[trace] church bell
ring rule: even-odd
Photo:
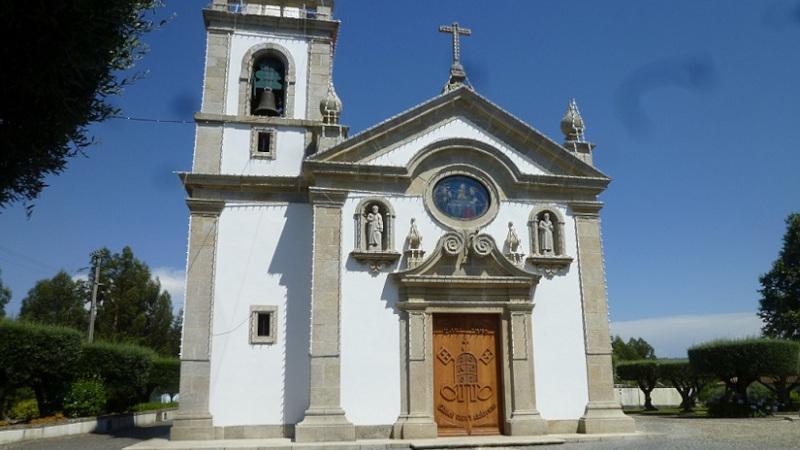
[[[280,114],[277,108],[275,95],[272,89],[267,89],[262,90],[259,96],[258,102],[254,112],[255,115],[273,116],[277,116]]]

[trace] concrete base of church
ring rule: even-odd
[[[198,440],[210,440],[215,439],[215,433],[211,417],[203,418],[198,417],[186,418],[177,417],[173,422],[170,432],[170,439],[175,441]]]
[[[344,411],[340,410],[332,411],[327,410],[321,411],[317,411],[307,410],[302,422],[298,423],[295,427],[295,441],[299,443],[310,442],[325,442],[356,441],[356,431],[355,426],[346,419]]]
[[[632,433],[636,432],[634,419],[624,414],[618,402],[596,402],[588,404],[583,417],[579,418],[578,428],[578,432],[586,434],[611,433]]]
[[[438,435],[438,427],[431,416],[400,416],[393,427],[393,437],[397,439],[421,439],[436,438]]]
[[[514,436],[521,436],[542,435],[548,433],[548,423],[541,416],[538,412],[524,413],[520,413],[518,412],[507,421],[507,434]]]

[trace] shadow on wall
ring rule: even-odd
[[[312,221],[311,206],[304,204],[290,203],[285,214],[286,222],[278,239],[274,256],[267,271],[271,274],[280,276],[279,284],[286,288],[285,359],[283,415],[283,422],[293,424],[301,421],[309,401],[309,379],[310,375],[309,342],[311,300],[312,234]]]

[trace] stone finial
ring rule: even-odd
[[[326,124],[338,124],[339,122],[342,109],[342,103],[335,91],[332,80],[329,81],[327,95],[320,101],[320,109],[323,119]]]
[[[409,234],[406,239],[408,246],[408,250],[405,251],[407,267],[409,269],[417,267],[424,260],[425,251],[421,249],[422,236],[416,226],[414,218],[411,217]]]
[[[414,218],[412,218],[410,224],[410,229],[409,233],[407,237],[407,241],[410,249],[414,250],[418,250],[421,244],[422,238],[416,226],[415,222],[416,222]]]
[[[585,125],[579,111],[575,99],[571,99],[568,105],[567,111],[561,120],[560,125],[561,130],[565,137],[566,141],[583,142],[584,138]]]
[[[469,28],[461,27],[456,21],[452,25],[439,27],[439,32],[447,33],[452,36],[452,55],[453,60],[450,69],[450,73],[448,81],[444,88],[444,92],[448,92],[464,85],[469,87],[465,70],[461,62],[460,36],[470,36],[472,32]]]
[[[519,252],[520,240],[513,224],[513,222],[508,222],[508,233],[504,243],[507,250],[506,257],[516,265],[522,265],[524,262],[524,253]]]

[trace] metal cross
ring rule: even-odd
[[[452,33],[453,49],[453,63],[455,64],[460,63],[460,35],[468,36],[471,35],[471,30],[467,28],[460,27],[458,23],[454,22],[451,26],[440,26],[439,29],[440,32],[448,33]]]

